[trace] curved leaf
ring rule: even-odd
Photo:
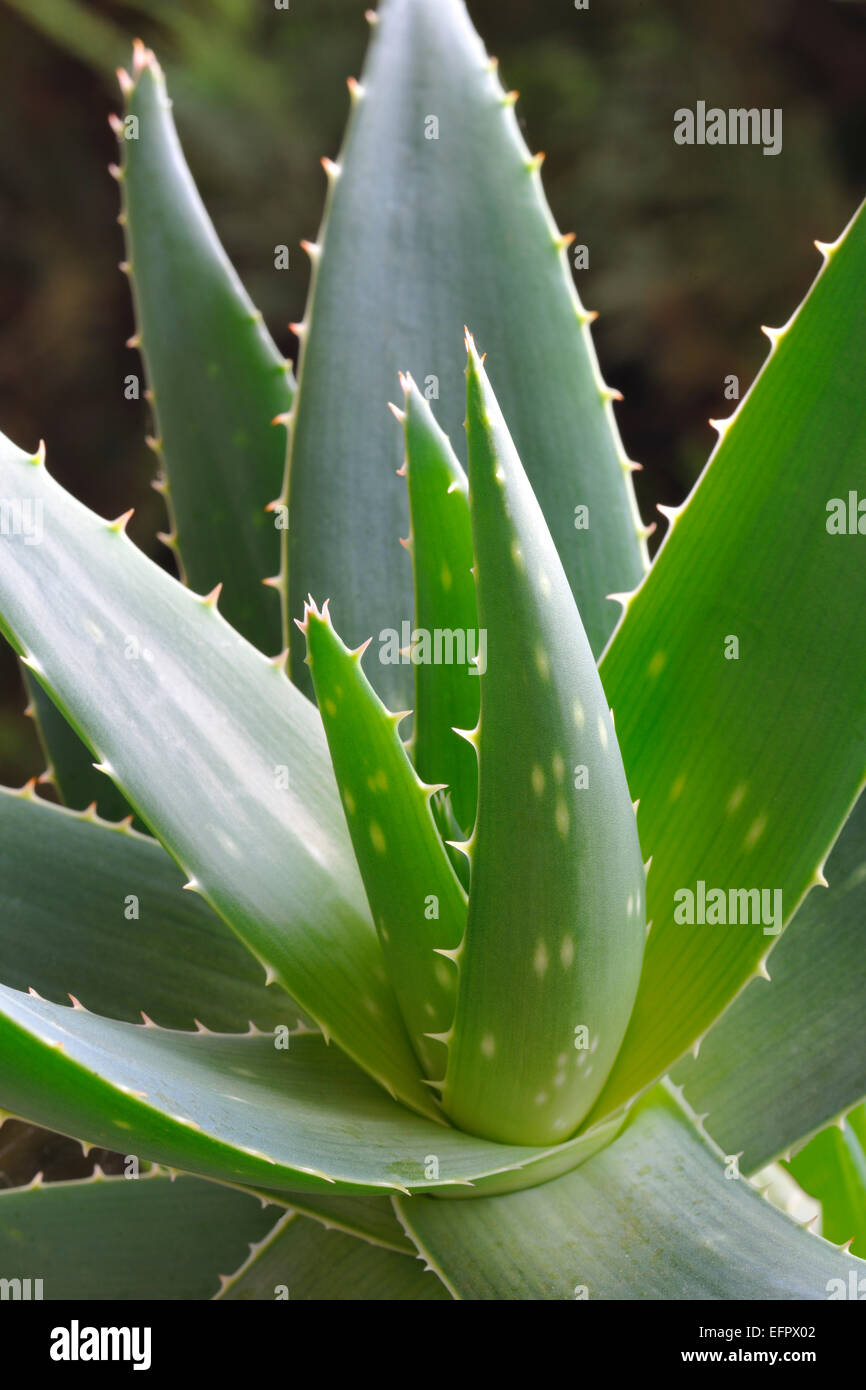
[[[63,492],[40,463],[0,438],[0,496],[42,518],[40,543],[30,546],[22,533],[0,537],[0,627],[133,805],[202,894],[280,985],[352,1056],[413,1107],[435,1114],[389,986],[348,837],[319,715],[275,665],[250,646],[220,617],[212,600],[201,600],[150,562],[124,535],[121,524],[107,524]]]
[[[638,821],[643,850],[652,855],[647,912],[653,923],[631,1026],[597,1112],[608,1113],[662,1073],[695,1043],[756,972],[775,936],[814,883],[866,775],[866,646],[862,639],[866,586],[862,535],[833,533],[831,503],[862,487],[866,424],[862,390],[866,327],[860,300],[866,269],[866,218],[861,210],[835,245],[824,249],[825,265],[793,320],[771,334],[773,349],[757,380],[721,432],[711,462],[671,529],[646,581],[632,598],[601,665],[633,794],[641,800]],[[698,893],[699,882],[728,896],[731,890],[764,890],[770,912],[749,910],[749,925],[680,924],[674,917],[677,893]]]
[[[453,1020],[457,976],[453,963],[436,952],[454,949],[460,942],[466,921],[466,897],[439,837],[430,802],[436,788],[422,784],[397,734],[401,717],[386,710],[367,679],[361,664],[362,650],[350,653],[334,630],[327,607],[321,614],[311,600],[305,608],[303,625],[315,689],[355,851],[388,970],[415,1051],[428,1076],[440,1075],[446,1061],[440,1037]]]
[[[866,1265],[801,1228],[766,1201],[744,1179],[728,1181],[721,1156],[671,1100],[654,1092],[652,1104],[642,1103],[624,1131],[612,1144],[573,1173],[531,1190],[459,1205],[420,1197],[393,1199],[403,1226],[455,1296],[462,1299],[821,1300],[830,1297],[837,1279],[847,1285],[851,1269],[862,1279]]]
[[[465,940],[456,953],[460,975],[443,1098],[444,1109],[460,1127],[508,1142],[553,1142],[573,1132],[599,1094],[622,1040],[638,983],[644,940],[644,873],[634,813],[612,723],[591,652],[564,571],[471,339],[466,389],[470,500],[476,561],[480,631],[487,637],[481,681],[478,818],[469,847],[473,866]]]
[[[260,1198],[314,1219],[329,1229],[337,1230],[398,1253],[415,1255],[415,1248],[405,1235],[395,1216],[389,1196],[347,1195],[332,1195],[328,1192],[282,1192],[258,1188],[244,1188]]]
[[[379,10],[361,84],[353,87],[353,112],[339,163],[329,169],[330,188],[319,248],[313,250],[314,281],[304,325],[291,453],[290,612],[297,617],[308,592],[337,603],[350,646],[412,617],[412,575],[397,541],[407,533],[408,501],[399,478],[400,445],[384,411],[398,370],[409,370],[419,383],[437,393],[439,422],[457,448],[465,401],[454,346],[467,321],[490,351],[493,381],[583,614],[589,639],[597,653],[613,627],[614,611],[606,595],[634,586],[643,569],[639,523],[608,390],[601,381],[588,327],[591,317],[577,301],[560,236],[543,197],[537,166],[524,143],[513,108],[460,0],[386,0]],[[389,708],[411,707],[411,673],[407,667],[384,663],[370,677]],[[291,656],[294,679],[306,682],[301,648]],[[590,528],[574,529],[577,506],[589,507]],[[335,392],[334,382],[351,383],[351,390]]]
[[[829,887],[812,890],[768,957],[769,980],[753,980],[709,1031],[696,1058],[684,1058],[672,1072],[691,1106],[703,1115],[706,1128],[727,1153],[740,1155],[740,1166],[748,1173],[756,1170],[818,1130],[866,1095],[866,1054],[859,1041],[866,1012],[866,953],[862,928],[866,909],[866,797],[861,796],[826,863]]]
[[[325,1231],[313,1221],[290,1213],[252,1251],[247,1261],[223,1285],[217,1299],[233,1301],[267,1301],[276,1299],[338,1301],[448,1300],[450,1295],[434,1273],[425,1273],[416,1261],[337,1231]]]
[[[437,1190],[449,1198],[510,1189],[545,1180],[575,1166],[609,1140],[617,1126],[609,1124],[568,1143],[546,1148],[496,1144],[436,1123],[399,1105],[347,1058],[317,1035],[283,1036],[190,1034],[116,1022],[0,988],[0,1107],[49,1128],[116,1150],[121,1144],[142,1159],[247,1188],[307,1192],[377,1194],[397,1190]]]
[[[135,1179],[97,1175],[89,1180],[40,1184],[0,1192],[0,1279],[41,1279],[44,1300],[197,1300],[211,1298],[220,1288],[220,1275],[236,1266],[250,1244],[261,1241],[278,1217],[275,1207],[263,1211],[261,1202],[245,1194],[183,1175],[172,1181],[167,1174],[154,1172]]]
[[[286,439],[271,421],[289,410],[295,390],[290,368],[276,348],[223,250],[187,167],[175,128],[162,73],[153,55],[138,42],[133,53],[133,78],[121,72],[127,112],[116,126],[123,162],[119,170],[127,253],[138,326],[135,342],[143,351],[159,438],[154,444],[166,475],[163,488],[175,528],[168,542],[177,549],[190,584],[203,593],[224,583],[223,611],[228,621],[259,649],[274,653],[282,647],[280,610],[274,595],[261,585],[263,580],[276,575],[280,562],[280,532],[264,509],[281,491]]]
[[[198,896],[183,892],[183,875],[158,843],[121,825],[115,826],[53,806],[37,797],[0,788],[0,981],[17,990],[35,989],[39,995],[65,1004],[71,993],[91,1012],[137,1024],[143,1012],[164,1028],[190,1029],[197,1021],[214,1030],[243,1032],[251,1022],[264,1029],[307,1022],[284,991],[267,985],[261,967]]]

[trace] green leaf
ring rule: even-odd
[[[91,755],[39,683],[22,667],[22,673],[29,700],[29,710],[34,719],[47,764],[47,771],[65,805],[82,812],[95,803],[99,813],[104,819],[117,822],[130,815],[130,807],[118,789],[94,767]]]
[[[866,1252],[866,1105],[861,1105],[847,1117],[842,1127],[831,1125],[814,1137],[787,1165],[796,1180],[809,1194],[820,1201],[822,1212],[822,1232],[825,1238],[838,1244],[852,1242],[852,1247],[861,1258]]]
[[[434,1273],[425,1273],[417,1261],[335,1231],[325,1231],[314,1222],[296,1214],[288,1214],[260,1244],[253,1249],[247,1261],[224,1284],[218,1299],[271,1301],[275,1299],[337,1301],[368,1301],[449,1300],[449,1293]]]
[[[453,1019],[456,994],[455,962],[440,954],[457,948],[466,922],[466,897],[438,834],[429,800],[437,789],[420,782],[396,731],[403,715],[387,712],[364,674],[361,663],[362,649],[350,653],[333,629],[326,604],[323,614],[309,601],[301,628],[306,638],[315,689],[352,840],[388,971],[415,1051],[428,1076],[440,1077],[446,1060],[441,1037]]]
[[[143,1159],[246,1188],[292,1192],[380,1194],[396,1190],[435,1190],[450,1198],[511,1189],[552,1177],[579,1164],[610,1139],[618,1125],[611,1123],[568,1143],[546,1148],[494,1144],[432,1121],[396,1103],[344,1055],[315,1034],[287,1036],[189,1034],[117,1022],[27,996],[0,986],[0,1107],[32,1122],[113,1150],[123,1146]]]
[[[115,826],[53,806],[31,795],[0,790],[0,981],[17,990],[35,989],[38,994],[64,1005],[71,993],[92,1012],[137,1024],[143,1012],[162,1027],[188,1029],[197,1021],[214,1030],[245,1032],[251,1021],[267,1031],[281,1024],[295,1028],[303,1016],[283,990],[266,986],[263,970],[199,897],[183,891],[183,876],[158,843],[121,825]]]
[[[264,508],[281,492],[286,436],[271,423],[289,410],[295,389],[290,369],[276,348],[222,248],[187,167],[176,132],[161,70],[150,51],[135,45],[132,78],[121,73],[127,112],[116,128],[122,155],[120,178],[128,256],[138,328],[159,436],[155,446],[166,476],[164,490],[175,528],[169,543],[176,547],[189,583],[199,592],[224,583],[223,611],[228,621],[261,650],[272,653],[283,645],[278,600],[261,584],[280,568],[280,533],[274,522],[285,522],[285,514],[267,515]]]
[[[460,1204],[419,1197],[393,1199],[406,1231],[455,1296],[462,1299],[823,1300],[830,1294],[832,1279],[847,1282],[850,1270],[866,1275],[866,1264],[836,1250],[766,1202],[746,1180],[728,1181],[719,1151],[703,1138],[672,1099],[655,1092],[651,1104],[642,1103],[619,1138],[576,1171],[549,1183],[518,1193]]]
[[[331,1229],[335,1229],[398,1253],[415,1255],[415,1248],[405,1235],[395,1216],[389,1196],[334,1196],[327,1192],[282,1192],[258,1188],[245,1188],[261,1198],[311,1217]]]
[[[698,1039],[757,971],[775,937],[764,933],[779,891],[782,896],[777,932],[820,876],[823,862],[860,788],[866,771],[866,722],[863,718],[866,654],[862,633],[866,588],[861,536],[828,533],[828,502],[862,486],[866,425],[862,396],[866,333],[859,292],[866,276],[866,220],[861,211],[833,248],[825,248],[825,266],[798,312],[785,329],[772,331],[773,350],[753,387],[721,430],[716,452],[691,498],[677,517],[644,585],[634,595],[601,666],[633,794],[640,799],[639,824],[642,846],[654,858],[648,881],[648,916],[652,921],[641,984],[629,1031],[598,1110],[606,1114],[662,1073]],[[770,911],[752,925],[681,925],[674,920],[675,894],[687,889],[697,896],[699,881],[708,889],[766,889]]]
[[[459,440],[465,399],[454,348],[467,321],[489,350],[494,383],[582,611],[589,639],[597,653],[613,627],[615,612],[606,595],[633,587],[643,571],[642,545],[625,457],[591,343],[588,315],[576,299],[562,239],[543,197],[537,164],[525,146],[514,111],[460,0],[387,0],[378,13],[362,83],[354,86],[352,118],[338,164],[330,167],[327,212],[313,256],[314,279],[302,339],[290,469],[292,535],[289,589],[293,617],[310,591],[337,604],[350,645],[411,618],[411,574],[397,543],[407,533],[408,503],[399,478],[400,447],[384,411],[398,370],[409,370],[423,388],[438,393],[437,418],[452,442]],[[381,696],[392,709],[411,706],[411,671],[389,663],[370,675]],[[574,529],[577,506],[589,507],[589,529]],[[293,676],[306,681],[300,649],[292,655]],[[352,384],[335,394],[334,382]]]
[[[411,751],[418,774],[426,783],[445,783],[453,815],[465,834],[474,825],[477,797],[477,760],[474,748],[456,730],[471,731],[477,726],[480,710],[479,668],[468,661],[477,640],[477,601],[473,574],[474,556],[466,476],[449,442],[411,377],[402,377],[405,401],[405,462],[410,512],[410,532],[406,545],[412,557],[415,593],[415,627],[422,643],[439,633],[445,660],[435,661],[435,646],[429,654],[416,644],[414,723]]]
[[[824,1126],[866,1095],[866,1056],[859,1041],[866,1012],[866,955],[861,927],[866,913],[866,797],[861,796],[826,863],[827,887],[810,892],[772,951],[768,961],[770,981],[754,979],[708,1032],[696,1058],[684,1058],[672,1072],[692,1108],[705,1115],[705,1127],[728,1154],[739,1153],[742,1170],[753,1172]]]
[[[622,1040],[638,983],[644,940],[644,873],[635,819],[612,723],[591,652],[562,565],[470,338],[466,407],[471,511],[477,571],[479,621],[487,642],[481,678],[478,817],[471,844],[472,878],[465,940],[456,956],[461,974],[442,1103],[458,1126],[507,1142],[554,1142],[573,1132],[599,1093]]]
[[[237,1266],[250,1244],[261,1241],[276,1219],[276,1209],[263,1210],[260,1201],[243,1193],[183,1175],[174,1180],[157,1171],[134,1179],[98,1175],[83,1181],[49,1183],[0,1191],[0,1279],[42,1279],[44,1300],[202,1300],[213,1296],[220,1287],[220,1275]]]
[[[248,644],[220,617],[212,600],[201,600],[149,561],[127,539],[120,524],[107,524],[66,494],[36,461],[0,438],[0,493],[12,506],[31,507],[42,516],[42,543],[28,546],[22,534],[4,536],[0,584],[0,626],[106,770],[199,891],[279,984],[354,1058],[411,1106],[435,1115],[435,1106],[423,1082],[384,972],[381,950],[367,910],[318,714],[282,671]]]

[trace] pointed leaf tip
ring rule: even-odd
[[[454,1040],[449,1055],[443,1106],[454,1124],[503,1142],[552,1143],[575,1130],[595,1102],[624,1035],[638,982],[643,946],[643,884],[635,817],[596,665],[559,558],[471,334],[467,333],[467,430],[471,521],[478,581],[478,623],[486,636],[485,665],[480,678],[483,713],[478,741],[481,796],[471,840],[449,839],[449,846],[471,857],[472,874],[465,954],[461,962]],[[552,1087],[550,1058],[573,1057],[576,1020],[593,1036],[593,1064],[583,1072],[558,1062]],[[521,857],[527,843],[533,847],[522,885],[502,879],[500,866]],[[521,700],[515,705],[511,684],[496,674],[522,667]],[[568,769],[579,765],[592,774],[575,795]],[[535,1038],[530,1057],[522,1039]],[[506,819],[499,808],[507,801],[511,809]]]

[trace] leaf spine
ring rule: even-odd
[[[128,523],[134,514],[134,509],[131,508],[111,522],[107,524],[107,529],[118,534],[125,534]]]

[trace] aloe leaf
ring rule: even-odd
[[[625,458],[612,413],[613,393],[601,381],[588,327],[591,317],[577,300],[565,254],[569,239],[559,235],[543,196],[538,166],[525,146],[513,108],[460,0],[387,0],[378,12],[361,84],[353,84],[353,112],[338,163],[330,166],[327,211],[313,256],[314,281],[304,324],[290,466],[292,533],[289,591],[293,617],[309,591],[337,603],[350,645],[386,629],[398,628],[412,613],[411,578],[396,541],[408,532],[406,491],[393,472],[400,467],[399,445],[383,411],[398,369],[408,369],[421,386],[438,394],[437,415],[448,437],[458,440],[463,417],[463,389],[453,347],[467,321],[490,351],[494,383],[581,608],[590,641],[597,653],[613,627],[615,612],[606,595],[632,587],[643,572],[642,542]],[[380,695],[394,709],[411,706],[411,674],[406,666],[384,665],[373,674]],[[304,681],[303,650],[292,654],[293,677]],[[574,528],[580,506],[588,507],[589,528]],[[352,382],[352,389],[335,398],[334,381]]]
[[[826,863],[827,887],[811,891],[772,950],[767,963],[770,978],[751,981],[702,1041],[697,1058],[685,1057],[672,1072],[690,1105],[703,1116],[707,1130],[728,1154],[739,1154],[742,1171],[753,1173],[853,1106],[866,1092],[866,1056],[859,1042],[866,1010],[866,961],[862,928],[866,907],[866,797],[861,797]]]
[[[651,1103],[643,1102],[619,1138],[576,1171],[549,1183],[522,1192],[460,1204],[419,1197],[395,1197],[397,1216],[456,1298],[480,1300],[500,1299],[823,1300],[830,1295],[831,1281],[866,1275],[866,1264],[833,1248],[764,1200],[745,1179],[728,1181],[722,1156],[669,1097],[655,1092]]]
[[[364,674],[361,663],[362,649],[351,653],[335,633],[326,605],[322,614],[310,601],[300,625],[305,634],[315,690],[353,844],[390,977],[415,1051],[427,1075],[440,1076],[446,1059],[441,1038],[453,1019],[456,995],[456,972],[453,960],[442,954],[459,946],[466,920],[466,897],[437,831],[430,802],[436,789],[421,782],[398,736],[399,715],[387,711]]]
[[[866,219],[861,211],[834,245],[824,248],[824,267],[797,313],[783,329],[771,331],[772,353],[730,420],[721,423],[716,451],[689,501],[677,515],[644,585],[627,602],[626,613],[601,665],[633,794],[640,799],[639,828],[644,851],[654,856],[647,887],[650,932],[641,984],[629,1031],[598,1112],[616,1107],[658,1076],[704,1035],[710,1024],[757,972],[778,931],[822,874],[822,865],[862,785],[866,768],[866,722],[863,718],[866,654],[862,633],[866,585],[861,536],[832,533],[832,499],[845,499],[862,484],[866,431],[860,365],[866,358],[866,321],[860,307],[860,289],[866,277]],[[686,890],[697,898],[699,881],[708,889],[767,891],[770,922],[734,925],[682,925],[674,919],[675,895]]]
[[[286,678],[280,663],[271,663],[229,627],[215,608],[215,595],[203,601],[158,568],[131,544],[120,523],[108,524],[76,502],[48,476],[46,468],[4,440],[0,445],[0,493],[10,504],[41,509],[44,533],[39,545],[27,545],[22,534],[4,537],[0,585],[0,626],[107,772],[189,877],[190,883],[231,927],[277,983],[355,1059],[412,1106],[435,1115],[384,972],[381,951],[367,910],[318,714]]]
[[[87,1180],[44,1184],[38,1181],[25,1188],[0,1191],[0,1279],[40,1278],[44,1300],[198,1300],[212,1297],[220,1288],[220,1275],[237,1266],[250,1244],[261,1241],[278,1217],[275,1207],[264,1211],[261,1202],[245,1194],[184,1175],[173,1180],[157,1171],[137,1178],[95,1176]]]
[[[127,112],[116,126],[123,161],[119,170],[127,253],[137,319],[135,342],[143,352],[157,428],[155,446],[165,476],[163,488],[174,525],[169,542],[176,548],[189,584],[202,593],[224,583],[223,614],[249,641],[268,653],[283,646],[279,603],[261,582],[275,576],[280,566],[280,512],[269,516],[264,509],[281,491],[286,436],[271,423],[289,410],[295,390],[290,368],[276,348],[221,245],[189,172],[176,132],[162,73],[152,53],[139,44],[135,45],[132,77],[120,73]]]
[[[467,833],[474,823],[477,798],[477,761],[474,749],[457,730],[470,732],[477,725],[480,709],[480,690],[478,666],[469,663],[467,648],[477,636],[477,605],[473,570],[474,561],[467,478],[447,438],[411,377],[403,376],[405,464],[410,513],[410,529],[406,544],[412,559],[415,594],[415,632],[420,636],[409,654],[414,662],[415,689],[414,722],[411,749],[417,772],[426,783],[444,783],[457,824]],[[436,660],[436,634],[442,644],[443,660]],[[433,650],[422,649],[425,639]],[[461,650],[467,660],[458,660]]]
[[[80,1008],[65,1008],[0,986],[0,1107],[31,1122],[115,1150],[121,1147],[145,1160],[243,1187],[268,1190],[379,1195],[396,1190],[436,1190],[448,1197],[509,1190],[565,1172],[598,1150],[618,1127],[609,1123],[566,1144],[546,1148],[497,1144],[463,1133],[405,1109],[319,1034],[219,1035],[170,1031],[100,1018]]]
[[[329,1193],[313,1192],[282,1192],[258,1188],[245,1188],[262,1199],[311,1217],[329,1229],[337,1230],[384,1248],[415,1256],[415,1248],[405,1235],[395,1216],[389,1196],[334,1196]]]
[[[95,804],[100,815],[107,820],[117,822],[130,815],[130,807],[116,786],[96,770],[89,751],[61,714],[41,685],[22,666],[22,673],[29,701],[28,710],[34,720],[47,764],[46,772],[65,805],[73,809],[82,811]]]
[[[217,1299],[233,1301],[272,1301],[276,1299],[338,1301],[383,1301],[450,1300],[450,1295],[434,1273],[426,1273],[417,1261],[336,1231],[325,1231],[313,1221],[291,1212],[252,1250],[247,1261],[223,1285]]]
[[[852,1242],[851,1247],[861,1258],[866,1252],[866,1104],[861,1104],[839,1125],[830,1125],[819,1133],[786,1164],[801,1188],[821,1202],[822,1235],[836,1243]]]
[[[71,993],[90,1011],[129,1022],[139,1022],[142,1012],[164,1028],[191,1029],[197,1020],[213,1030],[244,1032],[251,1022],[266,1030],[308,1022],[282,989],[267,987],[262,969],[200,897],[183,891],[183,876],[159,844],[124,825],[113,825],[48,804],[31,794],[0,789],[0,981],[17,990],[35,989],[39,995],[65,1005]]]
[[[466,407],[471,512],[477,571],[479,624],[487,639],[481,677],[478,817],[471,841],[472,879],[465,939],[456,955],[460,972],[456,1015],[451,1033],[443,1105],[456,1124],[503,1141],[542,1143],[564,1138],[576,1128],[600,1091],[622,1039],[636,990],[644,941],[644,873],[634,814],[610,716],[589,645],[561,564],[480,361],[470,338]]]

